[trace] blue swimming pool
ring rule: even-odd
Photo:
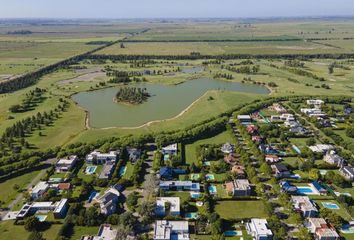
[[[340,209],[338,205],[334,203],[330,202],[322,202],[322,204],[325,208],[329,209],[333,209],[336,210]]]
[[[297,153],[300,154],[301,154],[301,150],[295,145],[292,145],[293,150]]]
[[[190,193],[191,197],[194,198],[200,198],[201,196],[201,194],[196,192],[194,192]]]
[[[91,192],[91,193],[89,197],[88,202],[90,203],[95,196],[96,196],[97,192],[95,191]]]
[[[348,234],[354,234],[354,227],[349,225],[350,224],[344,224],[340,231],[343,233]]]
[[[215,180],[215,178],[213,174],[207,174],[206,173],[205,178],[207,181],[211,181]]]
[[[125,166],[124,166],[119,169],[119,173],[118,173],[120,177],[124,176],[124,175],[126,172],[127,167]]]
[[[312,189],[311,187],[301,186],[297,186],[297,191],[299,194],[308,195],[315,194],[315,193]]]
[[[211,165],[210,161],[205,161],[207,162],[203,162],[203,166],[210,166]]]
[[[224,232],[225,237],[229,237],[242,236],[242,231],[232,230],[228,230]]]
[[[211,184],[208,188],[210,194],[216,194],[217,193],[217,189],[216,186],[212,185]]]
[[[97,168],[97,166],[87,166],[85,171],[87,175],[88,174],[92,174],[95,173],[95,172]]]
[[[44,222],[46,220],[47,216],[48,215],[36,215],[36,217],[40,222]]]
[[[184,217],[187,219],[197,219],[198,215],[198,213],[196,212],[189,212],[185,213]]]

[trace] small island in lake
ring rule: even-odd
[[[119,89],[115,96],[114,101],[119,103],[136,104],[141,104],[146,101],[151,96],[146,90],[146,88],[127,87],[123,87]]]

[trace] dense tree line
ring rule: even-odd
[[[43,95],[46,91],[46,89],[42,89],[37,87],[35,89],[30,91],[30,92],[25,94],[25,99],[23,99],[22,104],[17,104],[10,106],[9,111],[11,111],[13,113],[23,112],[31,110],[40,102],[42,102],[44,99]]]

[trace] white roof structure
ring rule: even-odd
[[[68,201],[68,199],[64,199],[66,198],[62,199],[58,202],[57,201],[56,206],[54,210],[54,213],[60,213],[67,203]]]
[[[155,222],[154,229],[154,240],[189,240],[189,230],[188,221],[175,221],[159,220]]]
[[[249,224],[248,222],[248,226],[249,230],[252,234],[254,236],[258,239],[266,238],[270,236],[272,236],[272,231],[268,228],[267,224],[268,224],[266,219],[261,219],[253,218]]]
[[[250,184],[248,180],[246,179],[236,179],[234,182],[234,186],[236,190],[249,190],[250,188]]]
[[[59,165],[70,165],[75,161],[77,160],[77,156],[76,155],[72,155],[67,158],[59,159],[56,164]]]
[[[333,145],[325,144],[316,144],[318,145],[310,146],[309,145],[309,149],[313,152],[317,152],[320,153],[326,152],[332,150],[336,149],[335,148]]]
[[[32,203],[31,207],[34,208],[39,208],[37,209],[44,208],[50,208],[56,205],[53,205],[53,202],[35,202],[33,203]]]
[[[170,204],[170,212],[179,214],[180,210],[180,198],[178,197],[158,197],[156,203],[156,213],[159,215],[165,215],[165,206],[168,201]]]
[[[177,143],[173,143],[175,144],[171,144],[166,146],[162,148],[164,152],[165,151],[177,151]]]
[[[324,101],[319,99],[310,99],[306,101],[307,105],[320,105],[324,104]]]
[[[251,120],[251,116],[249,115],[238,115],[237,118],[239,120],[246,120],[250,121]]]
[[[32,189],[31,192],[33,193],[37,193],[42,191],[46,191],[49,187],[49,184],[48,183],[44,181],[42,181],[38,182]]]
[[[102,153],[98,151],[94,151],[92,152],[86,156],[86,160],[88,161],[92,161],[95,157],[98,160],[116,160],[116,158],[119,153],[118,151],[111,151],[108,153]]]
[[[317,209],[310,200],[308,196],[291,196],[291,199],[294,204],[294,207],[303,211],[317,211]]]

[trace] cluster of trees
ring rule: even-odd
[[[302,69],[297,68],[293,68],[287,67],[283,66],[285,67],[280,68],[286,70],[292,73],[296,74],[300,76],[303,76],[315,79],[315,80],[324,81],[326,80],[322,77],[320,77],[313,73]]]
[[[142,73],[135,71],[134,72],[120,71],[109,69],[111,70],[106,70],[106,75],[109,77],[113,77],[108,81],[111,83],[127,83],[133,81],[134,81],[138,82],[144,80],[136,76],[142,76]]]
[[[234,79],[234,78],[232,74],[222,73],[217,73],[212,77],[217,78],[224,78],[229,80]]]
[[[328,67],[328,70],[329,74],[333,74],[334,72],[334,68],[338,68],[346,70],[350,70],[350,67],[349,67],[337,62],[335,62],[331,63]]]
[[[295,59],[293,60],[289,60],[284,62],[284,66],[288,67],[303,68],[305,65],[305,63]]]
[[[243,74],[256,74],[260,71],[260,67],[259,65],[255,65],[251,67],[252,66],[245,65],[247,66],[234,67],[230,66],[226,66],[225,68],[230,71]]]
[[[10,35],[27,35],[32,34],[32,31],[28,30],[17,30],[13,31],[8,31],[7,34]]]
[[[25,98],[22,102],[22,104],[17,104],[10,106],[9,111],[13,113],[24,112],[31,110],[40,102],[42,102],[44,99],[43,95],[46,91],[47,90],[43,89],[37,87],[33,90],[32,90],[28,93],[26,93]]]
[[[148,100],[148,99],[151,95],[147,92],[146,88],[127,87],[123,87],[119,89],[115,96],[115,100],[116,102],[120,102],[132,104],[141,104],[146,101]]]

